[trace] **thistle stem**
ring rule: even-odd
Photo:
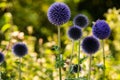
[[[79,39],[79,43],[77,44],[79,44],[78,51],[78,69],[77,76],[79,79],[80,66],[79,68],[80,64],[80,45],[81,41]]]
[[[72,52],[70,56],[70,61],[69,70],[67,78],[69,78],[70,73],[72,64],[72,59],[73,59],[72,55],[73,57],[74,47],[74,41],[72,41]]]
[[[89,62],[89,69],[88,80],[91,80],[91,65],[92,55],[88,56],[90,57]]]
[[[1,75],[2,77],[2,72],[0,72],[0,80],[2,80]]]
[[[106,69],[105,62],[105,55],[104,44],[104,40],[102,40],[102,44],[103,52],[103,68],[104,66],[103,71],[103,80],[105,80],[105,67]]]
[[[21,58],[19,56],[19,62],[18,66],[19,70],[19,80],[21,80]]]
[[[59,56],[59,60],[61,60],[61,56],[62,54],[60,52],[61,47],[60,34],[60,26],[58,26],[58,50]],[[62,80],[62,77],[61,66],[59,68],[59,80]]]

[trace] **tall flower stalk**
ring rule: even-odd
[[[72,52],[70,56],[70,59],[69,70],[67,78],[69,78],[70,72],[71,72],[72,62],[74,50],[74,40],[72,40]]]
[[[58,49],[59,59],[61,62],[61,54],[62,56],[60,49],[61,51],[61,46],[60,33],[60,26],[58,26]],[[59,79],[62,80],[62,77],[61,66],[59,68]]]
[[[70,66],[69,70],[69,74],[67,75],[69,75],[71,70],[72,64],[72,57],[74,49],[74,42],[75,40],[79,40],[81,38],[82,34],[81,28],[76,25],[75,25],[71,27],[70,27],[68,31],[68,36],[72,41],[72,51],[70,59],[70,65],[68,66]],[[78,68],[77,71],[78,73]],[[79,68],[79,65],[78,66]],[[67,78],[68,78],[68,77],[67,76]]]
[[[105,68],[106,70],[105,61],[105,55],[104,44],[104,40],[102,40],[102,44],[103,54],[103,68],[104,66],[103,71],[103,79],[105,80]]]
[[[93,26],[93,27],[92,31],[94,36],[101,40],[102,40],[102,44],[103,54],[103,68],[104,66],[103,71],[103,80],[105,80],[105,67],[106,69],[105,64],[105,58],[104,45],[104,39],[108,38],[110,35],[111,31],[110,26],[104,21],[106,20],[97,20]]]
[[[94,38],[96,37],[90,36],[88,38],[87,36],[84,40],[83,38],[82,46],[82,50],[87,54],[88,54],[90,59],[89,60],[89,67],[88,76],[88,80],[91,80],[91,65],[92,55],[96,53],[99,49],[100,44],[99,43],[98,39]]]
[[[62,65],[61,64],[62,60],[61,56],[62,56],[60,49],[61,51],[61,47],[60,34],[60,26],[68,21],[70,18],[71,13],[69,8],[66,4],[58,2],[53,3],[50,7],[49,7],[47,15],[48,16],[48,20],[53,24],[57,26],[58,26],[58,49],[59,57],[58,55],[60,64],[58,68],[59,68],[59,80],[62,80],[62,72],[61,71]]]
[[[89,71],[88,76],[88,80],[91,80],[91,67],[92,55],[89,55],[89,59],[90,57],[89,62]]]
[[[80,39],[78,45],[79,43],[78,51],[78,67],[77,78],[79,78],[80,66],[79,68],[80,64],[80,48],[81,40]]]
[[[82,14],[79,14],[75,16],[73,20],[73,24],[79,26],[81,29],[86,27],[87,25],[88,27],[89,22],[88,17]],[[79,38],[79,41],[78,45],[79,43],[78,52],[78,66],[80,66],[80,48],[81,40]],[[79,79],[80,67],[78,67],[77,76],[78,80]]]
[[[18,66],[19,70],[18,68],[19,74],[19,80],[23,80],[21,78],[21,58],[19,56],[19,62]]]
[[[12,52],[17,56],[19,57],[18,72],[19,70],[19,80],[22,80],[21,73],[21,58],[25,56],[28,52],[28,48],[27,47],[24,43],[20,42],[19,42],[15,44],[14,44],[12,48]]]

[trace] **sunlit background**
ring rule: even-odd
[[[18,57],[17,57],[11,52],[11,48],[14,43],[22,41],[22,42],[26,43],[29,50],[29,54],[22,58],[22,80],[58,80],[58,69],[56,69],[55,65],[56,51],[53,50],[53,47],[57,45],[57,27],[53,25],[48,21],[47,16],[47,11],[50,5],[55,2],[63,2],[67,4],[70,8],[71,12],[71,17],[69,21],[65,24],[61,26],[61,37],[62,51],[63,57],[66,63],[65,64],[63,70],[62,68],[63,79],[65,79],[66,73],[68,69],[68,65],[67,63],[69,60],[70,55],[72,47],[70,46],[72,45],[71,40],[69,40],[66,33],[69,27],[73,25],[73,18],[78,14],[83,14],[89,17],[89,26],[84,29],[83,32],[83,38],[87,36],[92,35],[91,30],[92,24],[98,19],[105,19],[106,21],[110,26],[112,32],[109,38],[105,40],[105,44],[106,64],[106,74],[107,80],[120,80],[120,1],[118,0],[0,0],[0,48],[1,52],[4,48],[5,49],[3,53],[5,54],[5,61],[1,64],[0,69],[2,77],[3,80],[18,80]],[[101,68],[102,60],[102,50],[100,47],[100,49],[94,56],[92,63],[92,78],[95,80],[101,80],[102,76],[102,66]],[[86,77],[88,72],[88,60],[86,57],[82,63],[81,67],[82,67],[81,73],[80,77]],[[77,61],[78,42],[75,42],[74,56],[73,61],[74,65]],[[84,54],[81,50],[81,58],[85,58],[86,54]],[[77,76],[74,73],[72,77]]]

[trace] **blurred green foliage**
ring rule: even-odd
[[[57,27],[48,22],[47,15],[47,11],[50,5],[54,2],[65,2],[70,7],[71,11],[71,19],[65,24],[61,26],[61,32],[62,50],[63,58],[65,61],[64,66],[62,71],[63,75],[64,80],[68,70],[68,68],[69,60],[72,48],[71,45],[72,45],[71,41],[67,38],[66,32],[71,25],[73,25],[72,21],[74,16],[77,14],[82,13],[88,16],[89,20],[90,20],[90,24],[87,28],[83,30],[83,38],[89,35],[92,35],[91,30],[91,28],[92,22],[98,19],[106,19],[110,26],[112,31],[110,36],[108,40],[107,38],[105,41],[106,63],[106,80],[120,80],[120,47],[119,49],[120,43],[120,9],[118,9],[120,5],[118,0],[110,0],[106,1],[102,0],[90,0],[92,1],[86,0],[0,0],[0,48],[1,52],[4,48],[5,59],[4,63],[0,66],[1,75],[3,80],[18,80],[18,57],[12,54],[11,49],[12,45],[17,42],[21,41],[26,43],[29,49],[29,53],[23,58],[22,59],[22,80],[58,80],[58,69],[56,69],[55,64],[55,63],[57,52],[54,48],[56,47],[57,43]],[[97,53],[93,56],[92,67],[92,78],[95,80],[102,80],[102,68],[103,70],[102,61],[102,52],[101,47],[98,53]],[[81,52],[81,59],[80,61],[82,69],[81,74],[81,79],[86,77],[88,73],[88,60],[85,53],[84,55],[82,51]],[[75,51],[73,57],[73,63],[76,64],[77,60],[78,42],[75,42]],[[71,77],[73,78],[77,75],[72,73]]]

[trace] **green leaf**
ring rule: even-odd
[[[78,78],[69,78],[64,80],[87,80],[87,78],[85,77],[80,77]]]
[[[81,58],[79,62],[81,63],[79,64],[82,64],[84,60],[85,61],[88,57],[89,56],[84,56],[86,57]]]
[[[63,67],[65,62],[66,61],[61,58],[60,59],[60,55],[59,54],[56,58],[56,66],[55,64],[56,68]]]
[[[108,55],[107,54],[106,58],[114,58],[112,54]]]
[[[15,62],[17,65],[21,63],[18,61]]]
[[[4,32],[11,27],[11,24],[5,24],[1,29],[2,32]]]
[[[96,66],[100,69],[104,70],[105,68],[103,64],[97,64]]]
[[[58,51],[58,46],[54,45],[52,48],[52,50]]]

